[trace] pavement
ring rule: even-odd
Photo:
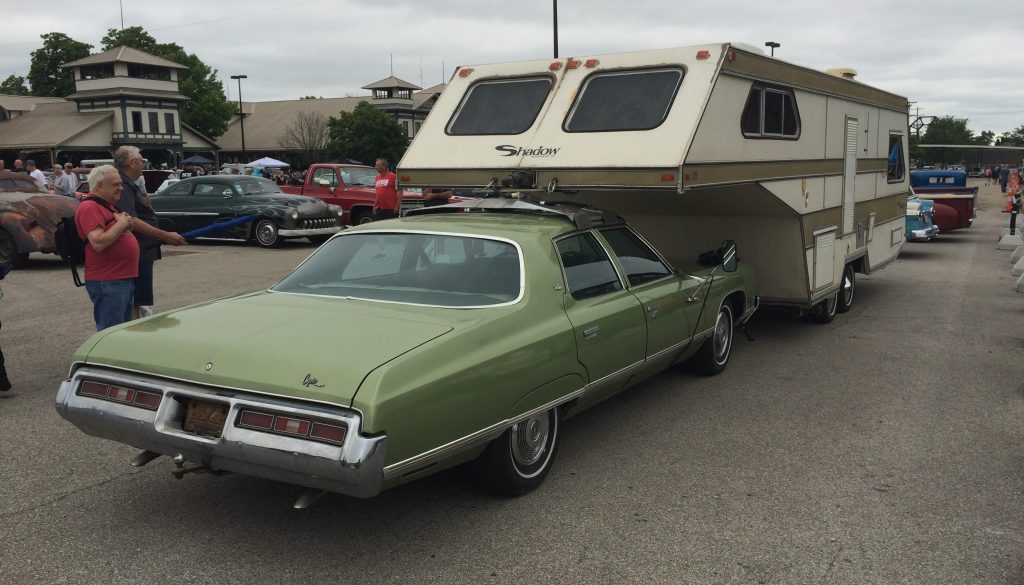
[[[753,343],[738,335],[728,369],[709,379],[673,369],[565,422],[554,468],[540,489],[521,498],[501,499],[479,491],[457,469],[408,484],[365,501],[330,494],[303,512],[290,508],[303,488],[237,475],[172,478],[166,457],[140,469],[128,466],[135,449],[84,435],[56,415],[52,401],[73,350],[91,334],[90,301],[55,257],[38,257],[2,282],[0,339],[16,389],[0,398],[0,584],[327,583],[779,583],[1024,584],[1024,368],[1024,295],[1015,292],[1008,251],[996,251],[998,236],[1008,220],[998,188],[982,186],[982,209],[974,226],[925,243],[908,243],[899,259],[884,270],[858,278],[853,309],[828,325],[812,325],[784,312],[761,311],[749,325]],[[170,249],[156,269],[158,310],[270,286],[313,250],[309,245],[291,242],[277,251],[230,243]]]

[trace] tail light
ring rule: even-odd
[[[289,415],[285,415],[248,409],[244,409],[239,414],[237,426],[249,429],[338,445],[343,445],[347,430],[345,426]]]
[[[162,399],[162,393],[128,388],[90,381],[86,381],[78,388],[78,394],[95,398],[151,410],[157,410]]]

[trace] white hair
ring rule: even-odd
[[[114,167],[110,165],[103,165],[93,168],[90,172],[87,181],[90,186],[90,190],[92,190],[103,181],[111,174],[118,174],[118,170]]]

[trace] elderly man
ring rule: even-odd
[[[142,176],[144,161],[138,148],[130,146],[121,146],[114,154],[114,162],[124,186],[124,194],[117,203],[117,208],[140,220],[133,222],[132,230],[138,240],[140,251],[138,270],[138,276],[135,281],[133,318],[149,316],[153,313],[154,296],[153,287],[153,263],[161,257],[160,244],[164,243],[177,246],[187,244],[180,234],[159,229],[157,217],[150,204],[148,196],[136,183]]]
[[[55,194],[71,197],[75,196],[75,186],[72,181],[70,173],[64,173],[62,166],[58,164],[53,166]]]
[[[78,190],[80,183],[79,179],[77,175],[73,170],[74,166],[71,162],[66,162],[64,165],[64,171],[66,175],[70,177],[73,184],[73,194]]]
[[[123,186],[122,180],[116,169],[108,164],[93,169],[89,174],[90,193],[78,207],[75,213],[75,224],[79,235],[85,242],[85,286],[93,305],[94,320],[98,331],[117,324],[131,320],[134,279],[138,276],[139,245],[131,233],[133,221],[129,214],[117,211],[114,206],[121,197]]]
[[[12,172],[18,173],[27,174],[27,172],[24,168],[23,163],[21,159],[15,159],[13,168]]]

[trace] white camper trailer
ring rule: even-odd
[[[540,200],[583,202],[621,214],[679,266],[691,264],[699,252],[735,239],[742,258],[756,265],[761,302],[807,308],[816,320],[828,321],[851,305],[856,273],[871,273],[895,259],[903,246],[908,180],[906,166],[908,120],[906,99],[852,80],[790,64],[743,45],[718,44],[652,51],[459,67],[398,166],[399,181],[406,186],[439,186],[525,192]]]

